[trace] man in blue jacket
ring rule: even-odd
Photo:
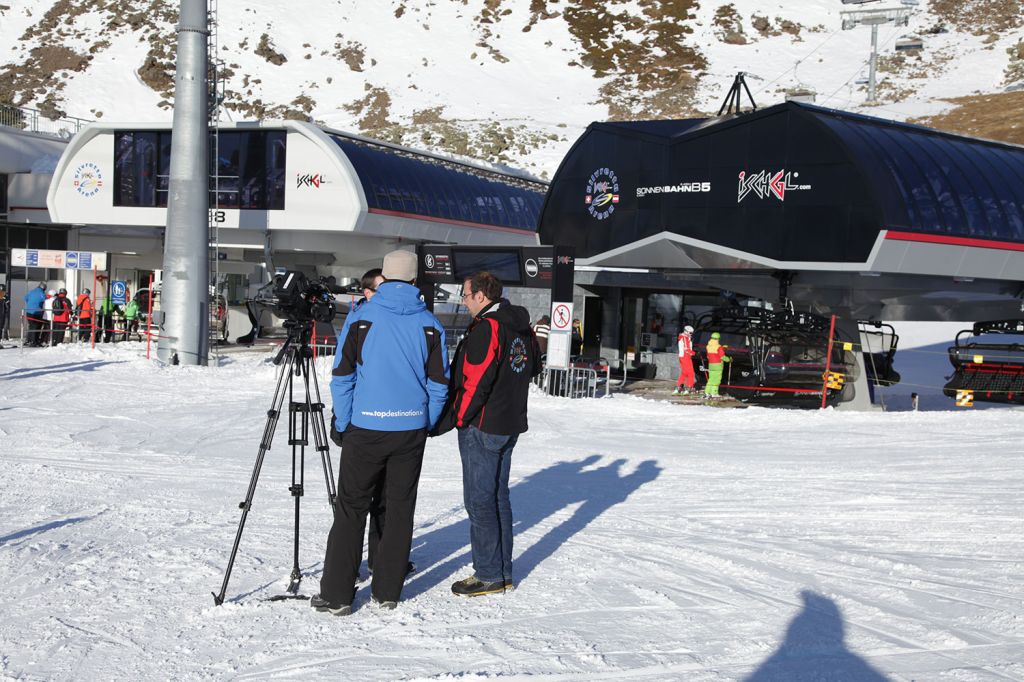
[[[47,323],[44,318],[43,306],[46,299],[46,282],[40,282],[37,288],[30,290],[24,297],[24,308],[28,326],[27,345],[37,347],[42,345],[42,332]]]
[[[320,592],[310,600],[313,607],[339,616],[351,613],[362,550],[366,520],[375,488],[384,480],[385,531],[377,548],[371,585],[372,599],[384,608],[395,608],[400,597],[409,560],[418,483],[427,433],[437,422],[447,398],[448,366],[444,329],[421,300],[415,285],[417,257],[408,251],[395,251],[384,256],[383,278],[374,297],[349,314],[338,338],[331,388],[336,430],[344,434],[339,472],[337,510],[328,539]]]

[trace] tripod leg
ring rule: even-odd
[[[320,456],[324,472],[329,504],[335,515],[337,498],[336,481],[333,471],[329,445],[329,438],[324,416],[325,408],[320,392],[314,365],[311,360],[308,364],[304,366],[304,379],[306,386],[306,397],[308,409],[311,415],[315,447]],[[310,389],[312,384],[312,396]],[[315,402],[311,399],[315,396]]]
[[[275,431],[280,415],[285,395],[291,391],[292,380],[291,373],[295,357],[294,351],[289,354],[288,362],[282,371],[276,387],[271,409],[267,412],[267,420],[245,500],[239,506],[242,511],[242,515],[240,520],[219,594],[213,594],[216,605],[222,605],[244,527],[251,506],[262,465],[266,454],[270,449]],[[287,379],[287,391],[282,389]]]
[[[300,499],[304,494],[304,472],[305,448],[309,445],[310,425],[311,420],[315,447],[321,456],[327,482],[329,502],[334,512],[336,493],[330,458],[327,433],[323,415],[324,405],[320,401],[311,349],[304,344],[296,350],[297,358],[294,370],[295,375],[301,375],[304,388],[304,399],[300,402],[295,400],[293,384],[289,383],[289,443],[292,448],[292,484],[289,489],[295,499],[293,558],[293,566],[287,591],[294,598],[301,598],[298,592],[302,577],[299,565],[300,511]],[[311,376],[317,400],[313,403],[310,388]]]
[[[289,387],[289,442],[292,452],[292,474],[290,490],[295,502],[293,546],[293,564],[289,585],[286,591],[297,597],[302,577],[299,565],[300,505],[300,499],[304,493],[304,460],[305,450],[308,440],[308,415],[305,402],[301,403],[294,401],[293,386],[290,382]],[[304,359],[299,359],[295,367],[296,374],[301,373],[305,364]],[[301,418],[301,431],[297,428]]]

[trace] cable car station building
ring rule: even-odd
[[[211,223],[217,226],[218,270],[228,284],[228,302],[241,303],[279,267],[342,278],[357,278],[368,268],[379,267],[384,254],[407,243],[442,242],[477,245],[536,245],[538,217],[547,185],[539,180],[295,121],[223,124],[217,134],[215,161],[211,142]],[[141,288],[162,265],[164,228],[168,203],[171,125],[89,124],[71,140],[53,175],[46,201],[52,221],[74,225],[69,248],[111,253],[110,275]],[[232,328],[247,332],[249,324],[241,322]]]
[[[657,376],[676,376],[675,337],[682,326],[710,308],[726,305],[772,306],[836,316],[847,339],[859,341],[858,321],[1020,319],[1024,284],[1024,148],[789,101],[750,113],[714,119],[592,124],[571,149],[554,177],[541,215],[541,242],[575,246],[578,285],[585,294],[575,307],[583,312],[585,352],[657,368]],[[869,394],[859,353],[858,367],[848,399],[863,404]]]

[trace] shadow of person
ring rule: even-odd
[[[569,518],[548,531],[516,558],[513,565],[516,581],[520,582],[570,538],[611,507],[623,501],[633,492],[659,475],[662,469],[652,459],[640,463],[632,473],[622,476],[620,472],[627,460],[619,459],[596,469],[588,468],[600,461],[601,456],[595,454],[582,459],[556,463],[521,480],[510,489],[514,521],[514,534],[521,537],[524,533],[567,506],[582,503]],[[414,538],[414,549],[418,564],[432,567],[414,578],[403,588],[403,598],[407,599],[422,593],[448,579],[471,560],[468,518]]]
[[[91,361],[73,362],[47,366],[43,367],[28,367],[13,370],[0,376],[0,379],[11,380],[19,379],[34,378],[50,374],[77,371],[94,371],[107,365],[120,364],[128,361],[104,361]]]
[[[0,537],[0,546],[2,546],[28,536],[46,532],[51,530],[91,520],[100,514],[95,514],[90,516],[71,517],[39,525],[11,533],[7,535]]]
[[[841,613],[834,601],[809,590],[801,591],[803,609],[788,626],[785,639],[778,649],[755,670],[744,682],[807,682],[825,680],[840,682],[887,682],[887,678],[860,657],[846,649],[844,642],[844,626]]]

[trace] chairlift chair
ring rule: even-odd
[[[868,343],[863,350],[864,365],[868,382],[876,386],[891,386],[900,382],[901,376],[894,368],[894,360],[898,345],[899,338],[892,325],[876,321],[861,322],[862,327],[861,332],[862,336],[877,337],[878,344]],[[867,329],[868,325],[875,329]]]
[[[833,337],[832,358],[828,363],[829,320],[816,314],[785,309],[777,310],[745,306],[741,308],[718,308],[698,318],[693,337],[695,350],[704,348],[712,332],[719,332],[731,361],[726,380],[721,387],[723,393],[747,402],[773,406],[815,409],[820,407],[825,370],[849,376],[854,366],[853,354],[843,350],[842,339]],[[841,398],[845,388],[826,388],[826,404],[835,405]],[[698,384],[705,379],[699,375]]]
[[[897,52],[919,50],[923,49],[923,40],[920,36],[912,35],[903,35],[895,43],[895,49]]]
[[[942,390],[945,395],[954,399],[965,392],[969,392],[974,401],[1016,404],[1024,404],[1024,319],[1018,319],[976,322],[971,329],[960,331],[948,351],[949,359],[954,369],[954,374]],[[986,335],[998,335],[1017,338],[1003,343],[998,343],[977,338]]]

